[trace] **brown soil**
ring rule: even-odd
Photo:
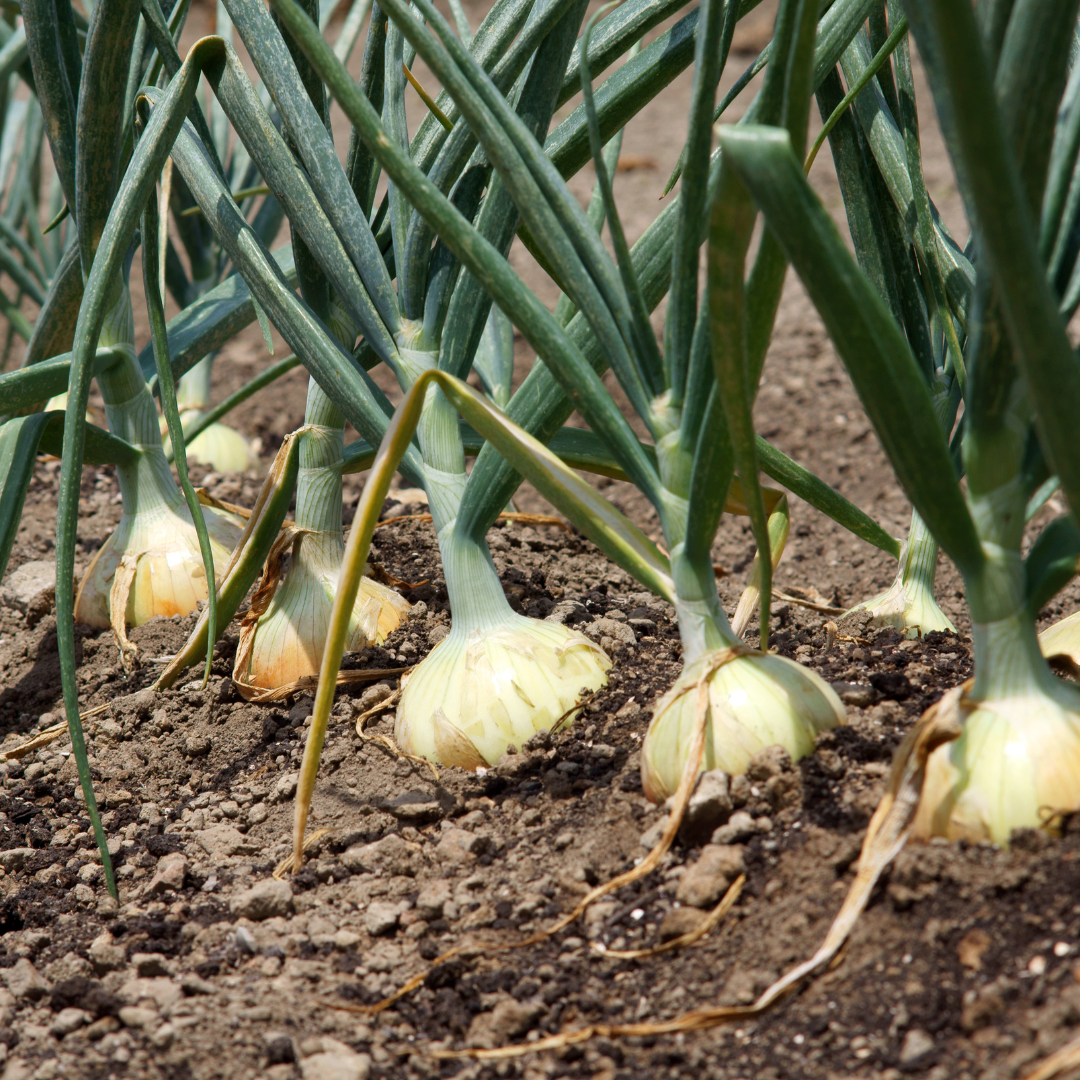
[[[576,601],[570,618],[584,630],[603,616],[631,626],[635,643],[617,647],[610,682],[571,729],[482,775],[418,767],[357,736],[351,719],[374,695],[362,686],[341,692],[323,758],[311,828],[329,829],[272,910],[255,911],[247,894],[290,849],[294,783],[311,699],[267,707],[242,702],[229,682],[236,626],[217,648],[213,679],[157,695],[145,690],[192,620],[156,620],[132,633],[144,661],[126,678],[110,634],[80,630],[82,707],[107,706],[88,722],[93,769],[120,878],[120,904],[106,895],[66,738],[0,771],[0,1048],[8,1080],[57,1077],[270,1078],[708,1077],[716,1080],[855,1077],[1012,1078],[1074,1036],[1080,1021],[1078,837],[1025,836],[1011,848],[938,844],[905,850],[876,893],[838,966],[760,1020],[702,1035],[605,1041],[492,1065],[434,1061],[428,1050],[524,1040],[591,1022],[665,1019],[700,1004],[743,1003],[816,949],[840,904],[895,746],[921,711],[970,673],[961,580],[943,560],[937,592],[962,633],[903,643],[893,633],[828,648],[823,616],[785,603],[774,608],[772,642],[834,683],[847,683],[848,720],[796,767],[766,756],[750,781],[733,785],[734,802],[754,823],[728,833],[748,882],[730,916],[697,946],[644,961],[606,959],[589,946],[645,947],[697,919],[677,890],[702,853],[701,838],[674,846],[657,872],[594,906],[582,921],[544,944],[506,953],[483,949],[430,972],[422,988],[373,1019],[333,1008],[375,1002],[462,940],[508,943],[550,924],[589,888],[639,861],[662,813],[641,796],[637,754],[654,702],[680,670],[680,646],[669,608],[639,588],[580,538],[553,528],[504,524],[492,530],[491,544],[511,602],[530,615],[546,616],[558,601]],[[816,315],[794,279],[786,290],[757,411],[760,430],[902,536],[909,512]],[[59,682],[54,615],[0,608],[0,748],[9,749],[59,718]],[[891,562],[794,499],[791,536],[777,585],[811,587],[843,607],[889,585]],[[402,580],[424,581],[412,619],[383,646],[350,659],[351,667],[403,668],[424,655],[449,619],[431,527],[405,519],[379,529],[374,560]],[[650,111],[625,150],[657,163],[619,176],[644,223],[683,137],[686,78]],[[52,555],[57,462],[40,462],[10,567]],[[236,422],[269,450],[302,419],[301,373],[242,409]],[[106,469],[84,475],[79,564],[83,567],[119,518],[116,478]],[[725,605],[732,610],[754,550],[747,525],[728,517],[716,538]],[[222,394],[267,362],[255,330],[226,351],[216,370]],[[949,170],[929,127],[930,189],[949,218],[959,214]],[[608,482],[604,492],[648,529],[656,524],[636,491]],[[219,497],[251,503],[258,478],[207,476]],[[814,178],[832,211],[843,212],[825,159]],[[1046,621],[1077,606],[1074,585],[1043,615]],[[518,253],[514,257],[545,300],[551,287]],[[360,479],[348,478],[347,506],[354,506]],[[542,509],[535,494],[521,492],[522,507]],[[391,734],[389,717],[368,731]]]

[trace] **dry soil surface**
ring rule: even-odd
[[[499,524],[489,539],[511,603],[532,616],[562,618],[607,644],[615,659],[610,682],[568,731],[536,741],[485,774],[420,767],[357,735],[353,717],[394,689],[395,675],[339,693],[314,803],[312,829],[325,830],[300,873],[279,883],[270,874],[290,846],[293,796],[310,698],[259,707],[241,700],[229,680],[236,625],[218,646],[213,677],[158,695],[147,689],[165,657],[181,645],[192,620],[157,620],[133,632],[143,661],[126,676],[110,633],[79,629],[82,706],[103,708],[87,721],[93,768],[120,880],[119,904],[107,895],[66,738],[0,768],[0,1050],[6,1080],[125,1077],[344,1080],[450,1077],[767,1079],[852,1077],[1008,1080],[1025,1074],[1080,1027],[1080,837],[1024,835],[1011,848],[939,844],[906,849],[880,886],[838,965],[761,1019],[696,1035],[604,1040],[493,1064],[433,1059],[431,1051],[524,1042],[592,1022],[667,1019],[700,1004],[744,1003],[817,948],[851,881],[863,830],[880,795],[893,751],[920,712],[970,672],[961,580],[943,560],[938,595],[961,633],[905,642],[890,632],[830,644],[823,615],[787,603],[774,608],[772,641],[843,689],[849,718],[799,764],[768,752],[731,788],[721,821],[678,842],[655,873],[595,904],[581,921],[537,946],[496,951],[552,923],[592,885],[634,866],[657,836],[664,813],[642,797],[637,757],[654,702],[680,670],[680,645],[671,612],[574,534],[546,526]],[[761,431],[902,536],[909,511],[805,293],[788,281],[757,411]],[[385,645],[350,658],[351,667],[400,670],[421,659],[450,620],[431,526],[406,517],[424,507],[389,499],[373,560],[412,588],[413,616]],[[60,718],[55,619],[46,603],[0,608],[0,749],[8,750]],[[841,608],[868,597],[892,580],[891,562],[795,499],[779,588],[811,588]],[[681,78],[626,140],[632,171],[619,175],[634,233],[646,222],[682,140],[687,84]],[[52,558],[57,462],[40,462],[10,567]],[[242,410],[237,422],[269,450],[301,421],[302,377],[298,372]],[[79,561],[84,567],[120,516],[115,475],[105,468],[84,475]],[[613,959],[601,950],[644,948],[695,926],[741,869],[748,881],[727,919],[695,946],[640,960]],[[715,543],[724,601],[732,610],[754,550],[747,526],[726,518]],[[222,394],[268,362],[256,330],[225,351],[217,370]],[[928,122],[930,192],[962,233],[949,166]],[[203,479],[218,497],[251,504],[259,477],[208,475]],[[603,490],[648,529],[656,522],[634,491],[610,482]],[[362,1010],[419,974],[422,986],[376,1016]],[[824,154],[814,180],[833,213],[843,212]],[[517,251],[513,257],[546,300],[552,288]],[[1044,614],[1044,622],[1077,606],[1073,587]],[[742,50],[760,48],[768,22],[739,39]],[[431,960],[462,942],[476,946],[445,965]],[[350,478],[345,502],[351,513],[361,481]],[[389,716],[367,730],[390,734]]]

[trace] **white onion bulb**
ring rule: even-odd
[[[404,751],[444,764],[470,769],[495,764],[510,745],[520,748],[531,736],[571,720],[583,694],[604,685],[611,661],[600,647],[581,634],[562,625],[511,614],[504,622],[481,629],[454,629],[407,678],[396,714],[395,739]]]
[[[717,664],[719,653],[707,652],[686,666],[671,689],[657,704],[641,753],[643,790],[651,801],[662,802],[677,790],[698,720],[698,682],[715,666],[708,679],[710,715],[702,764],[702,770],[720,769],[730,774],[744,773],[752,756],[769,745],[782,744],[794,761],[812,752],[818,734],[845,721],[845,709],[832,689],[815,673],[788,658],[746,650],[727,663]]]

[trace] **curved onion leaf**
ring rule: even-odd
[[[793,153],[787,132],[780,129],[752,125],[721,128],[721,147],[751,191],[823,319],[905,491],[935,537],[964,574],[980,570],[984,555],[957,481],[948,448],[926,386],[903,335],[877,291],[862,274],[828,214],[808,184],[800,162]]]
[[[427,390],[434,383],[463,417],[513,461],[515,468],[528,477],[548,499],[574,520],[615,561],[664,598],[675,598],[667,560],[644,534],[538,441],[520,430],[479,393],[449,374],[431,368],[420,375],[396,412],[386,432],[360,500],[342,564],[324,650],[309,736],[305,749],[297,788],[293,866],[298,870],[302,864],[304,834],[319,761],[356,594],[366,562],[374,529],[399,461],[413,437]]]
[[[86,433],[85,413],[93,371],[94,354],[106,313],[111,306],[127,252],[145,202],[149,198],[185,116],[192,103],[203,65],[220,57],[222,41],[206,37],[194,46],[180,71],[171,84],[162,107],[150,121],[111,204],[99,242],[95,244],[97,227],[91,224],[101,207],[95,204],[89,220],[81,226],[86,245],[97,248],[85,287],[72,352],[57,518],[57,636],[65,707],[82,788],[102,859],[110,893],[117,895],[112,866],[93,791],[79,711],[74,634],[74,554]],[[99,199],[104,189],[96,184],[87,184],[88,198]],[[106,9],[100,5],[94,10],[97,17]],[[85,180],[85,166],[80,164],[80,174]]]
[[[1080,531],[1071,515],[1063,515],[1050,522],[1037,537],[1024,563],[1026,586],[1026,605],[1029,616],[1033,619],[1037,618],[1040,609],[1076,575],[1080,558]]]

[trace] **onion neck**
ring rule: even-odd
[[[968,604],[973,623],[988,624],[1012,617],[1023,610],[1026,598],[1026,584],[1021,549],[1025,505],[1022,478],[1018,475],[1007,483],[985,493],[968,492],[967,501],[984,556],[979,572],[965,577]]]
[[[913,510],[906,544],[901,557],[900,580],[906,591],[911,592],[919,590],[924,591],[933,597],[937,563],[938,548],[925,523],[917,511]]]
[[[184,501],[174,479],[162,446],[157,409],[135,355],[133,317],[128,290],[118,278],[112,305],[105,318],[98,347],[112,347],[122,351],[119,360],[97,376],[110,431],[142,452],[135,463],[117,465],[117,473],[125,515],[134,515],[164,507],[176,510]]]
[[[683,650],[684,667],[706,653],[740,643],[720,603],[712,563],[697,565],[686,556],[685,542],[689,519],[689,498],[694,458],[681,447],[678,410],[667,406],[663,396],[658,398],[654,416],[668,429],[657,439],[657,461],[663,487],[661,504],[658,509],[665,538],[669,547],[671,571],[676,593],[675,605]]]
[[[343,496],[342,487],[344,418],[315,380],[310,378],[305,415],[306,434],[300,446],[295,520],[298,527],[318,533],[331,533],[341,545]]]
[[[1023,532],[1025,503],[1021,478],[1017,477],[989,492],[980,494],[968,493],[968,502],[985,557],[981,572],[965,579],[968,603],[973,622],[974,663],[975,679],[970,698],[981,701],[1041,693],[1055,696],[1060,685],[1040,651],[1034,621],[1026,610],[1026,581],[1020,546]]]
[[[425,487],[435,529],[438,534],[456,518],[464,493],[467,477],[457,412],[438,386],[428,386],[417,431],[425,469]],[[439,365],[439,350],[429,348],[418,322],[403,320],[403,328],[397,339],[400,368],[409,387],[427,370],[437,369]]]
[[[438,386],[428,386],[417,430],[424,465],[424,483],[439,545],[452,616],[452,633],[461,634],[491,630],[521,618],[509,606],[487,545],[457,532],[456,521],[468,478],[457,412]],[[439,348],[426,339],[420,322],[403,319],[401,331],[397,338],[399,364],[407,389],[427,370],[439,367]]]
[[[705,567],[692,565],[685,555],[682,541],[672,547],[670,561],[676,596],[675,605],[683,651],[684,668],[706,653],[740,644],[720,603],[715,584],[715,575],[711,566]]]
[[[486,543],[479,543],[455,531],[456,523],[451,521],[438,532],[440,552],[453,620],[453,633],[485,632],[523,618],[510,608]]]
[[[1035,625],[1024,609],[992,623],[977,623],[973,625],[975,681],[969,697],[976,702],[1042,694],[1056,696],[1055,691],[1060,685],[1040,651]]]

